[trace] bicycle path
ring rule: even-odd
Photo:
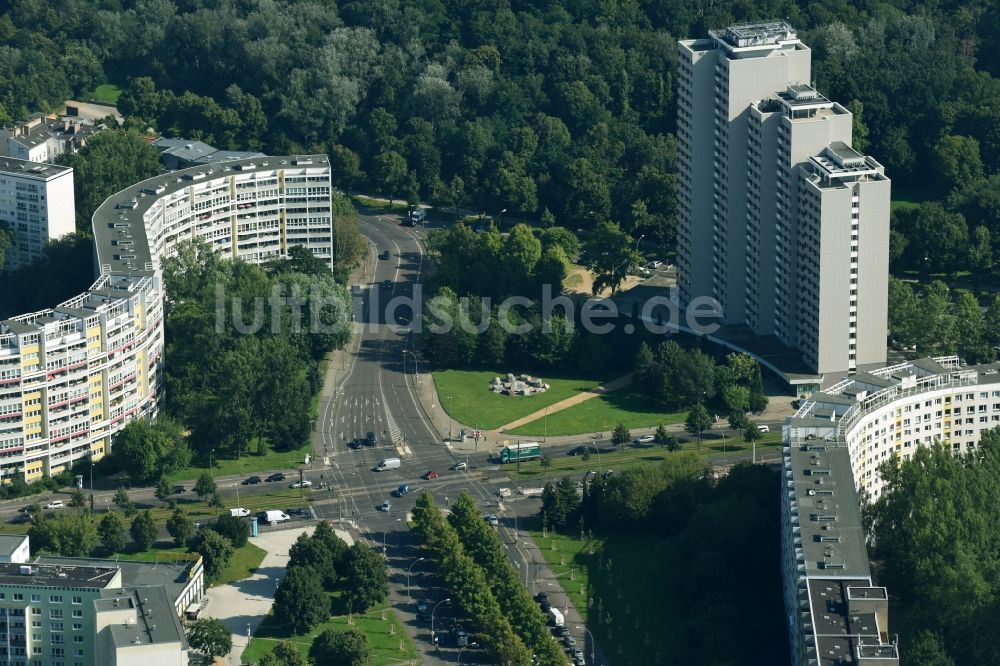
[[[626,386],[632,381],[634,373],[630,373],[591,390],[584,391],[506,424],[495,429],[499,432],[509,431],[526,424],[543,418],[548,414],[552,414]]]

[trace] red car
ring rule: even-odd
[[[440,476],[439,472],[432,470],[430,470],[421,477],[426,480],[434,479]]]

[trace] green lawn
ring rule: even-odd
[[[626,387],[584,402],[524,425],[510,432],[513,435],[540,436],[544,434],[552,436],[604,432],[611,431],[618,423],[623,423],[629,428],[645,428],[682,422],[686,417],[686,412],[663,412],[655,401],[647,396]]]
[[[95,90],[93,96],[96,101],[114,104],[116,103],[122,91],[117,85],[107,83],[98,86]]]
[[[666,447],[654,446],[643,448],[625,446],[623,450],[590,455],[587,460],[582,456],[573,456],[563,455],[551,457],[548,469],[543,468],[540,461],[522,462],[516,476],[522,480],[544,475],[565,474],[570,476],[592,470],[622,470],[661,461],[673,454]],[[698,447],[697,441],[686,441],[682,443],[681,450],[699,452],[700,456],[709,462],[715,458],[737,454],[751,452],[752,446],[739,439],[727,437],[724,446],[721,439],[707,439]],[[772,453],[780,448],[780,433],[773,432],[767,434],[757,442],[757,455]],[[515,477],[515,465],[507,465],[503,468],[511,478]],[[610,442],[604,441],[601,445],[606,448],[611,446]]]
[[[584,391],[598,387],[607,377],[596,377],[583,378],[542,376],[543,381],[550,385],[550,389],[541,394],[521,397],[502,395],[489,391],[489,384],[495,376],[505,377],[506,371],[486,370],[481,371],[459,370],[448,370],[433,373],[440,405],[459,423],[487,430],[494,429]]]
[[[212,585],[221,585],[245,579],[254,574],[265,556],[266,551],[249,542],[235,551],[229,564],[221,573],[218,579],[214,581]]]
[[[305,454],[311,453],[311,441],[307,441],[297,448],[290,451],[276,451],[268,446],[264,455],[257,455],[255,441],[248,446],[250,453],[244,452],[239,459],[232,457],[224,457],[218,450],[212,458],[212,465],[215,475],[221,476],[239,474],[252,474],[265,471],[292,469],[303,463]],[[189,466],[169,475],[168,480],[172,482],[182,480],[195,480],[203,472],[208,470],[208,458],[196,460]]]
[[[582,615],[608,659],[616,666],[660,663],[665,665],[674,664],[672,647],[680,640],[677,630],[685,611],[677,602],[679,581],[672,577],[673,565],[679,555],[676,539],[652,533],[611,533],[583,541],[578,537],[547,532],[543,537],[536,517],[529,521],[529,530],[566,594]],[[551,585],[546,590],[553,605],[560,608],[564,602],[563,591]]]
[[[174,561],[173,555],[182,554],[187,554],[187,549],[183,546],[174,546],[172,541],[162,541],[156,543],[147,551],[136,552],[126,551],[118,554],[117,557],[124,560],[144,561],[148,562],[165,561]]]
[[[890,206],[890,210],[893,211],[899,209],[907,209],[916,208],[920,206],[920,202],[904,200],[892,200]]]
[[[383,619],[383,610],[379,609],[353,617],[354,627],[367,635],[371,644],[373,656],[370,666],[384,666],[401,662],[410,663],[408,660],[420,661],[415,647],[403,628],[395,613],[391,610],[385,610]],[[332,617],[307,635],[290,635],[280,622],[270,613],[259,628],[240,658],[243,663],[255,663],[266,653],[271,651],[276,643],[282,640],[289,640],[295,644],[304,656],[308,654],[308,650],[316,636],[327,629],[343,630],[348,628],[348,616],[336,616]]]

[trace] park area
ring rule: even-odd
[[[489,390],[490,384],[495,377],[505,377],[508,370],[443,370],[433,374],[438,394],[439,403],[456,422],[479,429],[492,430],[582,392],[596,388],[610,377],[563,377],[543,375],[541,379],[551,387],[543,393],[529,396],[511,396],[494,393]]]
[[[654,400],[643,394],[625,387],[590,399],[531,422],[509,431],[510,435],[537,436],[553,436],[596,433],[612,431],[619,423],[630,429],[649,428],[683,422],[687,412],[663,412]]]
[[[494,393],[488,389],[494,377],[504,377],[507,372],[492,370],[446,370],[433,373],[440,406],[459,424],[483,430],[494,430],[596,388],[615,378],[611,375],[583,377],[541,375],[540,379],[551,387],[543,393],[529,396],[513,396]],[[544,415],[506,432],[511,435],[532,436],[559,436],[611,431],[618,423],[636,429],[681,423],[687,413],[662,411],[654,400],[626,386]]]
[[[283,624],[271,614],[266,617],[242,655],[243,663],[257,663],[263,655],[271,651],[278,642],[291,641],[305,657],[316,636],[329,629],[342,631],[350,628],[356,629],[367,635],[372,649],[372,659],[369,666],[385,666],[398,663],[407,663],[418,656],[415,647],[394,612],[387,608],[372,610],[364,614],[344,615],[333,616],[306,635],[292,635]]]
[[[677,664],[673,648],[677,644],[684,611],[679,604],[678,582],[673,576],[675,559],[679,556],[678,539],[655,533],[617,533],[605,536],[595,535],[585,541],[577,535],[557,534],[549,530],[543,534],[538,518],[532,518],[529,531],[550,567],[612,664],[629,665]],[[546,591],[552,604],[559,609],[564,604],[563,591],[551,585]]]

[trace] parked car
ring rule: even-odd
[[[418,618],[423,619],[427,619],[429,616],[429,606],[427,601],[423,599],[418,600],[416,605]]]
[[[763,433],[769,433],[770,429],[768,425],[764,424],[758,424],[757,427],[758,432]]]
[[[282,473],[274,473],[267,477],[266,480],[268,482],[277,482],[285,480],[285,475]]]
[[[428,470],[422,477],[423,479],[428,480],[434,479],[440,476],[439,472],[432,470]]]
[[[534,597],[536,601],[540,603],[548,599],[548,595],[545,591],[540,591]]]
[[[401,497],[409,493],[409,487],[407,484],[403,484],[393,491],[392,490],[392,494],[397,497]]]
[[[653,269],[656,269],[662,266],[663,262],[658,260],[655,260],[648,262],[648,266]]]
[[[642,444],[651,443],[655,441],[655,436],[647,434],[636,438],[635,437],[634,444]]]
[[[497,516],[493,514],[486,515],[484,518],[491,526],[496,527],[500,524],[499,523]]]
[[[52,510],[61,509],[65,507],[63,500],[53,500],[44,505],[44,509],[48,510]]]
[[[360,449],[364,445],[364,441],[360,438],[354,438],[348,445],[350,449],[356,450]]]
[[[388,512],[391,508],[391,502],[388,500],[386,500],[380,505],[379,510],[380,510],[384,512]]]
[[[369,446],[374,446],[376,443],[376,434],[372,431],[368,431],[366,434],[366,438],[365,443]]]
[[[235,517],[246,517],[250,516],[250,511],[245,508],[239,507],[237,508],[232,508],[229,510],[230,516]]]
[[[563,642],[567,647],[572,648],[576,646],[576,639],[572,635],[568,635],[563,636]]]
[[[388,250],[384,250],[379,254],[380,259],[385,260],[386,260],[390,259],[391,255],[390,251]]]
[[[175,494],[181,494],[186,492],[186,487],[182,485],[176,485],[173,490]]]
[[[382,282],[381,287],[384,289],[390,289],[394,286],[392,280],[387,279]]]
[[[303,480],[294,483],[290,485],[290,488],[303,488],[310,487],[313,485],[311,481],[307,480]]]
[[[467,463],[463,461],[464,462],[458,462],[454,464],[451,468],[453,470],[466,470],[468,469],[468,465]]]
[[[254,485],[262,483],[261,477],[257,476],[252,476],[245,479],[242,483],[242,485]]]
[[[308,509],[302,508],[290,508],[285,511],[287,515],[295,517],[307,517],[310,515]]]

